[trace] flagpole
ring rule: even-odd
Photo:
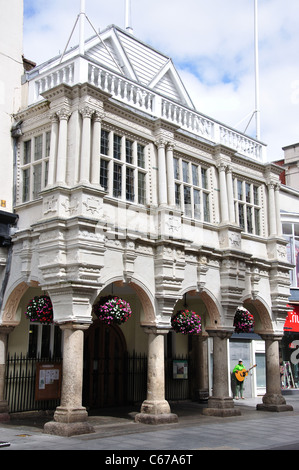
[[[258,0],[254,0],[254,27],[255,33],[254,31],[255,41],[255,104],[256,126],[256,138],[260,141],[260,105],[259,82],[259,59],[258,36]]]
[[[80,33],[79,47],[79,51],[81,55],[84,55],[85,51],[85,0],[81,0],[80,17]]]
[[[131,35],[133,32],[133,31],[131,23],[131,0],[126,0],[125,11],[125,25],[126,31],[130,33]]]

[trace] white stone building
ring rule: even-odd
[[[173,355],[191,353],[194,365],[188,370],[194,397],[211,391],[205,413],[225,416],[237,414],[229,389],[228,340],[232,333],[235,308],[244,305],[255,317],[255,331],[264,339],[267,365],[266,392],[263,406],[269,409],[288,409],[280,389],[278,342],[282,335],[289,294],[289,266],[286,256],[286,243],[281,233],[279,195],[279,167],[266,161],[266,145],[199,113],[195,108],[171,60],[116,26],[111,26],[86,42],[83,50],[76,48],[37,67],[27,74],[28,103],[15,117],[15,122],[22,122],[22,133],[17,142],[17,191],[15,211],[19,217],[18,230],[13,239],[13,260],[0,318],[2,344],[7,346],[9,351],[26,354],[31,347],[35,352],[45,348],[52,352],[61,345],[56,342],[62,330],[63,365],[61,402],[45,431],[61,434],[89,431],[86,408],[82,404],[83,357],[87,358],[84,378],[93,390],[98,386],[97,399],[105,393],[112,396],[117,384],[101,385],[94,383],[92,377],[102,347],[113,356],[113,351],[146,353],[148,360],[147,394],[137,419],[146,422],[167,422],[176,420],[165,397],[164,365],[166,342]],[[134,313],[123,327],[104,328],[93,316],[92,307],[99,298],[112,293],[129,301]],[[53,306],[55,325],[32,327],[23,314],[29,299],[44,292],[50,296]],[[202,317],[202,333],[189,340],[187,336],[171,332],[171,315],[186,304]],[[209,379],[210,356],[206,349],[210,342],[213,355],[213,378]]]

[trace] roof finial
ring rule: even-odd
[[[85,49],[85,0],[81,0],[80,17],[80,39],[79,44],[80,54],[83,55],[84,55]]]
[[[133,34],[133,30],[131,24],[131,0],[126,0],[126,6],[125,23],[125,27],[127,32],[131,34]]]

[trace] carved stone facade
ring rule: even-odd
[[[275,165],[263,163],[243,156],[228,146],[217,144],[189,132],[169,121],[126,105],[93,84],[87,83],[59,84],[42,93],[43,100],[21,111],[15,119],[22,121],[22,135],[18,142],[18,192],[15,210],[19,217],[19,230],[14,237],[13,261],[0,319],[1,327],[20,329],[20,303],[27,289],[34,285],[50,295],[53,305],[55,323],[63,329],[65,347],[62,403],[46,431],[70,435],[83,430],[90,432],[86,419],[86,412],[78,397],[82,388],[79,375],[75,373],[72,352],[76,350],[76,360],[80,367],[83,354],[82,332],[93,323],[92,306],[98,298],[112,286],[133,292],[139,309],[134,320],[147,338],[149,367],[148,394],[137,420],[152,423],[176,420],[166,400],[162,369],[165,335],[171,328],[171,317],[186,295],[202,318],[202,337],[211,336],[221,362],[214,370],[214,396],[210,398],[207,414],[234,415],[233,401],[228,397],[227,341],[233,330],[234,314],[238,306],[243,305],[254,313],[257,333],[265,335],[281,334],[286,314],[286,306],[289,294],[289,265],[286,258],[286,242],[281,236],[279,216],[279,170]],[[207,362],[196,348],[201,373],[196,373],[197,389],[206,388]],[[77,392],[70,396],[67,391],[71,380]],[[127,339],[133,349],[138,338],[128,335]],[[39,156],[38,144],[41,134],[44,138]],[[276,406],[283,406],[280,396]],[[31,146],[31,160],[27,158]],[[271,398],[271,409],[276,405]]]

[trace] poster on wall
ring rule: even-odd
[[[36,367],[35,399],[37,401],[44,400],[59,399],[61,392],[61,379],[62,367],[61,363],[38,363]]]
[[[188,379],[188,362],[185,360],[174,360],[173,363],[173,378],[176,379]]]

